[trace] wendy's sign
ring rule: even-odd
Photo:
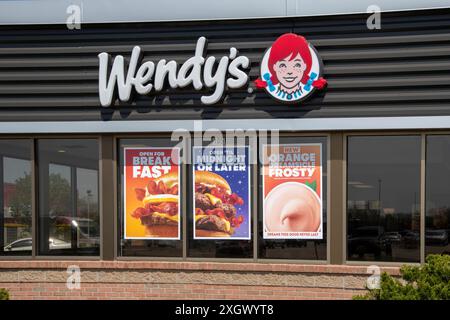
[[[312,94],[315,90],[324,88],[326,84],[326,80],[321,77],[322,73],[322,65],[321,60],[313,46],[307,42],[305,38],[292,33],[288,33],[279,37],[265,53],[262,60],[260,68],[261,79],[255,81],[256,88],[264,88],[272,97],[281,102],[297,103],[305,99]]]
[[[216,103],[221,99],[226,88],[235,89],[247,85],[248,77],[246,70],[251,63],[246,56],[239,56],[237,50],[232,47],[228,55],[221,57],[218,62],[214,56],[205,57],[206,45],[206,37],[200,37],[197,42],[194,56],[188,59],[178,68],[178,63],[174,60],[167,61],[162,59],[156,63],[152,61],[142,62],[143,51],[138,45],[133,48],[127,71],[125,73],[125,66],[124,57],[120,55],[116,56],[110,70],[108,68],[110,57],[108,53],[104,52],[99,54],[99,97],[102,106],[109,106],[115,102],[117,92],[119,100],[125,102],[130,100],[133,86],[137,94],[146,95],[152,92],[159,92],[164,89],[166,81],[172,89],[183,88],[191,85],[197,90],[201,90],[205,87],[214,91],[209,95],[201,96],[201,102],[208,105]]]
[[[205,37],[200,37],[197,42],[194,55],[185,61],[180,67],[174,59],[169,61],[162,59],[157,62],[149,61],[142,61],[143,51],[139,46],[134,46],[127,66],[123,55],[117,55],[113,60],[107,52],[99,53],[99,97],[102,107],[113,105],[116,99],[125,102],[130,101],[133,92],[142,95],[161,92],[167,84],[173,89],[191,86],[196,90],[205,90],[209,91],[201,97],[201,103],[211,105],[220,101],[227,90],[248,87],[250,61],[248,57],[240,55],[236,48],[230,47],[229,54],[218,58],[211,56],[205,57],[207,42]],[[288,33],[280,36],[266,52],[261,63],[261,79],[254,80],[256,88],[263,88],[272,96],[280,102],[299,102],[314,92],[316,88],[323,88],[327,83],[321,76],[321,61],[313,47],[312,48],[303,37]],[[248,92],[252,92],[253,88],[248,88]]]

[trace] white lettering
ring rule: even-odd
[[[177,77],[177,65],[176,61],[172,60],[168,62],[164,59],[163,59],[158,62],[156,71],[155,80],[155,90],[158,91],[162,90],[165,82],[166,76],[167,76],[169,84],[171,88],[175,88],[178,86]]]
[[[201,75],[201,68],[205,60],[203,56],[204,54],[206,39],[205,37],[199,37],[196,48],[194,57],[192,57],[185,62],[180,69],[178,76],[178,87],[185,87],[192,83],[194,88],[199,91],[203,86],[200,75]],[[190,69],[189,75],[186,75]]]
[[[195,90],[201,90],[205,87],[215,89],[211,95],[201,97],[202,104],[215,104],[222,98],[226,88],[234,89],[246,86],[249,78],[246,70],[250,65],[250,60],[245,56],[239,56],[236,48],[230,48],[230,54],[220,58],[216,68],[216,57],[210,56],[205,61],[206,37],[200,37],[197,42],[194,56],[185,61],[178,71],[178,65],[176,61],[162,59],[156,63],[151,61],[147,61],[138,66],[143,56],[142,50],[138,45],[133,48],[126,75],[125,57],[118,55],[114,58],[110,71],[109,67],[111,58],[109,54],[105,52],[99,54],[99,97],[101,105],[105,107],[110,106],[117,99],[114,95],[117,89],[118,99],[125,102],[130,100],[133,88],[139,95],[147,95],[153,90],[157,92],[163,90],[166,81],[172,89],[185,87],[192,84]]]
[[[153,62],[149,61],[147,62],[146,62],[138,69],[134,83],[135,83],[136,92],[142,95],[148,94],[152,89],[153,87],[152,83],[146,84],[152,77],[155,69],[155,66]]]
[[[221,58],[215,74],[213,74],[213,71],[216,59],[214,56],[212,56],[207,58],[204,69],[204,81],[206,86],[210,88],[215,86],[215,90],[213,94],[209,96],[205,96],[201,97],[201,101],[205,104],[213,104],[218,102],[222,98],[225,87],[225,83],[226,71],[228,66],[229,58],[225,56]]]
[[[250,61],[248,57],[244,56],[239,56],[231,62],[228,68],[228,72],[235,78],[227,78],[227,86],[232,89],[236,89],[241,87],[245,85],[248,81],[248,75],[241,69],[246,69],[250,66]]]

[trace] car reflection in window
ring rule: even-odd
[[[30,238],[23,238],[25,239],[20,239],[15,241],[4,247],[4,251],[31,251],[32,249],[32,239]],[[57,239],[51,238],[49,240],[49,248],[52,249],[64,249],[71,248],[71,244],[68,242]]]

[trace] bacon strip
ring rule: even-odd
[[[178,214],[178,203],[168,202],[163,202],[159,204],[154,204],[148,203],[145,205],[145,209],[149,211],[151,213],[155,212],[164,213],[168,214],[172,216]]]
[[[144,207],[139,207],[134,210],[131,214],[133,218],[139,219],[143,217],[151,215],[155,212],[164,213],[173,216],[178,214],[178,203],[170,202],[163,202],[158,204],[151,203],[147,203]],[[147,190],[140,188],[135,188],[136,197],[138,201],[143,201],[145,197],[147,191],[150,195],[167,194],[178,195],[178,185],[176,184],[169,188],[168,189],[163,181],[159,181],[157,185],[156,181],[150,180],[146,188]]]

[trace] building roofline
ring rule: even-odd
[[[298,17],[329,16],[367,13],[369,6],[375,5],[373,0],[348,0],[344,2],[332,0],[309,1],[301,0],[286,0],[277,2],[272,0],[245,0],[245,6],[241,0],[214,1],[206,0],[193,0],[189,1],[171,0],[124,0],[61,0],[57,1],[51,0],[2,0],[0,4],[0,25],[29,25],[52,24],[66,24],[68,18],[73,11],[68,9],[72,4],[80,7],[81,23],[123,23],[146,22],[169,22],[251,19]],[[376,4],[383,12],[390,12],[450,8],[450,0],[378,0]],[[177,10],[171,10],[176,4]]]

